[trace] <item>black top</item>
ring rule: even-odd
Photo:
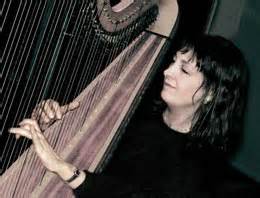
[[[206,153],[199,149],[192,149],[186,145],[190,140],[189,133],[185,134],[177,132],[171,129],[159,118],[147,121],[142,121],[138,127],[129,127],[123,137],[110,162],[103,172],[99,174],[91,173],[87,172],[87,176],[85,181],[78,188],[74,190],[76,197],[99,197],[113,198],[117,197],[132,198],[156,197],[161,198],[172,197],[176,198],[183,197],[212,197],[209,192],[210,191],[208,175],[208,165],[210,161]]]

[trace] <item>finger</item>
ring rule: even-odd
[[[33,126],[30,126],[30,129],[33,142],[36,150],[41,156],[45,154],[51,154],[49,153],[53,150],[52,149],[50,145],[45,137],[41,132],[36,130]]]
[[[32,139],[30,131],[22,128],[11,128],[10,127],[9,132],[17,135],[26,137],[27,138]]]
[[[80,103],[78,101],[74,101],[70,103],[69,102],[68,110],[70,111],[75,109],[79,107]]]
[[[72,102],[61,107],[63,114],[67,113],[67,112],[75,109],[79,107],[79,102],[77,101],[73,101],[75,102]]]
[[[19,124],[21,123],[17,124],[23,129],[24,129],[30,132],[31,134],[30,129],[30,125],[28,124]],[[21,136],[17,134],[15,135],[16,139],[19,139],[20,137]]]
[[[32,133],[32,138],[35,150],[38,156],[42,162],[43,164],[48,170],[53,171],[57,169],[57,164],[58,162],[61,158],[56,154],[54,150],[43,135],[41,139],[40,132],[34,131],[36,130],[32,127],[31,129]]]
[[[48,117],[50,116],[47,116],[45,112],[43,111],[40,116],[40,122],[45,123],[45,124],[50,122],[52,120]]]
[[[52,105],[52,107],[54,111],[57,118],[57,119],[61,119],[62,117],[61,107],[60,106],[58,102],[54,101]]]
[[[30,125],[29,124],[19,123],[18,125],[22,128],[27,130],[30,131]]]
[[[34,130],[40,131],[41,131],[41,130],[36,120],[30,119],[25,119],[19,123],[19,126],[24,125],[31,125],[36,129]]]
[[[40,119],[41,115],[43,111],[43,107],[41,102],[40,104],[39,104],[34,108],[32,113],[31,116],[32,119],[36,119],[36,120]]]
[[[37,132],[34,127],[30,126],[31,127],[30,131],[31,129],[31,135],[34,147],[35,150],[39,157],[41,158],[41,157],[44,153],[44,148],[43,150],[42,144],[40,140],[41,139],[38,135]]]
[[[36,142],[40,141],[40,139],[44,139],[45,138],[41,132],[42,131],[38,131],[33,125],[29,125],[30,130],[33,141],[37,141]]]
[[[34,109],[31,115],[32,120],[33,119],[37,119],[37,115],[35,111],[35,109]]]
[[[43,105],[43,109],[45,113],[49,120],[54,118],[55,115],[53,110],[52,107],[53,103],[52,105],[53,101],[52,100],[48,100],[44,102],[46,103]]]
[[[42,111],[43,111],[41,106],[39,105],[41,104],[38,105],[34,108],[32,113],[31,116],[32,119],[39,119],[39,115],[40,116]]]

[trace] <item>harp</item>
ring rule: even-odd
[[[35,154],[27,139],[21,139],[17,140],[8,134],[7,129],[15,124],[23,118],[29,116],[34,106],[43,99],[50,98],[66,103],[72,99],[80,102],[80,108],[66,114],[63,119],[54,123],[44,133],[52,146],[62,157],[80,168],[98,172],[102,170],[109,159],[114,148],[150,80],[159,64],[169,45],[168,38],[174,34],[174,28],[178,13],[178,7],[176,1],[172,0],[151,1],[131,0],[119,1],[99,0],[95,1],[91,0],[59,1],[43,0],[35,2],[24,2],[16,0],[10,2],[4,1],[1,10],[1,66],[0,75],[1,113],[0,117],[1,125],[1,168],[0,189],[1,197],[73,197],[70,189],[52,173],[46,171]]]

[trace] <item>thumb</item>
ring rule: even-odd
[[[71,110],[73,110],[79,107],[80,103],[78,101],[74,101],[70,103],[69,104],[68,109]]]
[[[63,113],[67,113],[67,112],[75,109],[79,107],[80,103],[78,101],[74,101],[61,107],[61,109]]]

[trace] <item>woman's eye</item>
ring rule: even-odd
[[[189,74],[186,70],[182,68],[182,72],[184,72],[184,73],[189,75]]]

